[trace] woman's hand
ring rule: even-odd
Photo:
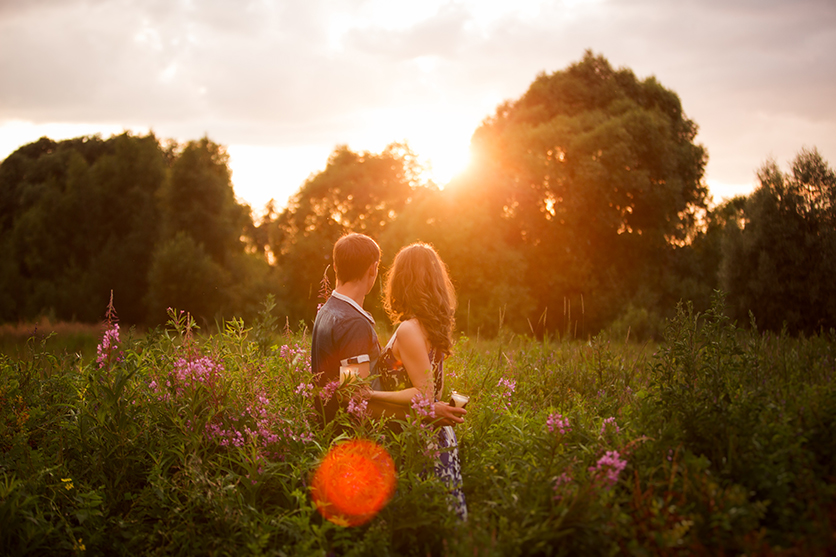
[[[442,426],[453,426],[464,422],[464,416],[468,413],[465,409],[452,406],[448,403],[439,401],[434,403],[434,409],[436,418],[435,423]]]

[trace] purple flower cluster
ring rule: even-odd
[[[609,488],[617,483],[621,471],[623,471],[627,464],[627,460],[622,460],[618,451],[607,451],[598,461],[595,467],[589,467],[589,471],[594,475],[595,479],[602,480]]]
[[[422,417],[435,418],[435,409],[433,401],[429,398],[419,393],[413,397],[411,406],[416,412],[418,416]]]
[[[571,431],[572,429],[570,424],[568,418],[564,418],[560,413],[551,413],[547,419],[547,427],[550,433],[558,432],[561,435],[565,435]]]
[[[562,494],[557,493],[562,490],[563,486],[570,484],[574,480],[571,476],[568,471],[564,471],[563,473],[558,476],[554,478],[553,489],[554,493],[553,499],[558,501],[562,499]]]
[[[291,441],[309,442],[314,438],[307,420],[294,420],[281,416],[271,408],[271,402],[264,389],[258,385],[258,376],[253,376],[241,391],[227,388],[223,383],[226,373],[223,365],[209,356],[201,356],[191,348],[187,355],[177,358],[167,376],[159,377],[149,382],[149,389],[160,402],[173,402],[183,413],[181,401],[194,400],[196,389],[206,389],[209,395],[206,400],[212,409],[210,421],[203,426],[193,424],[191,416],[184,416],[186,425],[191,428],[200,427],[206,438],[226,447],[241,447],[249,443],[255,443],[263,453],[280,459]],[[309,393],[314,387],[303,383],[297,390]]]
[[[218,441],[221,446],[231,446],[240,447],[249,442],[256,442],[268,455],[281,459],[283,448],[291,441],[310,442],[313,438],[313,434],[309,429],[301,432],[294,431],[290,423],[271,411],[269,406],[270,402],[263,392],[255,396],[255,400],[236,416],[227,416],[225,420],[218,419],[206,425],[205,433],[207,437]]]
[[[323,402],[327,403],[335,393],[339,386],[339,380],[335,380],[328,383],[320,389],[319,395]]]
[[[97,361],[99,368],[104,367],[105,363],[109,358],[110,354],[116,349],[119,342],[120,342],[119,327],[119,323],[114,323],[111,328],[105,331],[101,342],[97,347]]]
[[[497,409],[507,411],[511,409],[511,399],[516,387],[516,380],[502,377],[499,380],[497,385],[500,389],[499,397],[497,403]]]
[[[223,372],[223,367],[210,358],[205,356],[196,358],[178,358],[175,362],[172,370],[165,382],[164,386],[159,385],[154,379],[149,383],[149,387],[160,401],[169,401],[173,398],[180,398],[200,385],[205,386],[212,390]]]
[[[621,431],[614,417],[609,417],[604,420],[601,427],[601,434],[604,435],[610,425],[613,430],[617,434]]]
[[[349,413],[361,420],[369,416],[368,405],[368,399],[358,396],[354,396],[349,401],[347,409]]]
[[[310,398],[313,392],[314,388],[313,383],[307,383],[301,382],[297,387],[294,392],[296,394],[300,394],[305,398]]]
[[[297,368],[301,366],[302,370],[310,372],[310,360],[306,349],[298,344],[292,345],[294,346],[284,345],[279,349],[281,357],[285,359],[292,367]]]

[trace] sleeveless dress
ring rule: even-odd
[[[437,456],[434,463],[434,471],[436,475],[447,487],[450,497],[449,508],[456,513],[461,520],[467,520],[467,507],[465,498],[462,488],[462,476],[456,435],[452,426],[443,426],[437,429],[432,449],[436,451]],[[413,386],[408,374],[401,361],[396,358],[393,353],[393,347],[397,331],[392,336],[380,356],[380,380],[382,389],[388,391],[402,390]],[[434,348],[429,351],[429,356],[432,366],[432,373],[434,400],[438,402],[443,390],[443,354],[437,353]]]

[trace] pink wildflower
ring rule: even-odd
[[[553,497],[554,500],[561,500],[563,496],[557,492],[562,491],[563,486],[570,484],[573,480],[570,474],[566,471],[554,478],[553,482],[553,490],[555,493]]]
[[[295,394],[301,394],[304,398],[309,398],[315,386],[311,383],[303,383],[305,382],[299,384],[295,390]]]
[[[606,433],[608,426],[612,426],[614,429],[616,434],[620,432],[620,429],[614,417],[609,417],[604,420],[601,427],[601,433],[602,435]]]
[[[435,418],[434,404],[429,397],[426,397],[419,393],[413,397],[411,406],[419,416],[424,417]]]
[[[510,402],[512,396],[515,391],[516,383],[515,379],[508,379],[504,377],[501,377],[498,382],[497,386],[501,389],[499,398],[497,404],[498,409],[508,411],[511,406]]]
[[[111,329],[106,330],[100,343],[97,348],[97,361],[100,369],[104,366],[105,362],[120,341],[119,330],[119,323],[114,323]]]
[[[352,397],[349,402],[347,409],[349,413],[354,415],[361,420],[368,416],[368,400],[364,398],[360,397]]]
[[[335,380],[330,382],[323,386],[319,394],[319,395],[324,402],[328,402],[331,398],[339,386],[339,380]]]
[[[570,424],[568,418],[564,418],[560,413],[553,413],[548,416],[547,421],[547,426],[550,433],[554,433],[556,431],[561,435],[565,435],[571,431],[572,429]]]
[[[627,464],[627,460],[622,460],[618,451],[607,451],[598,461],[595,467],[589,467],[589,471],[594,474],[595,478],[604,481],[610,488],[617,483],[621,471],[623,471]]]

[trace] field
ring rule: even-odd
[[[313,421],[313,399],[331,394],[312,387],[306,332],[284,329],[266,312],[251,325],[233,319],[218,333],[195,331],[184,314],[171,311],[169,326],[138,335],[112,322],[89,332],[95,350],[47,345],[54,340],[37,336],[0,356],[0,554],[7,555],[744,555],[830,555],[836,550],[836,334],[832,331],[803,339],[742,329],[725,318],[720,296],[709,313],[698,316],[683,306],[659,343],[643,344],[602,334],[588,340],[536,339],[504,333],[490,341],[461,338],[447,366],[447,388],[472,395],[466,422],[457,428],[469,517],[462,523],[449,511],[442,485],[428,470],[432,466],[429,431],[415,417],[398,424],[368,421],[358,404],[323,431]],[[395,463],[397,484],[390,502],[365,523],[352,527],[322,518],[311,497],[311,480],[328,449],[351,438],[369,439],[384,446]],[[330,396],[351,396],[351,387],[342,387]]]

